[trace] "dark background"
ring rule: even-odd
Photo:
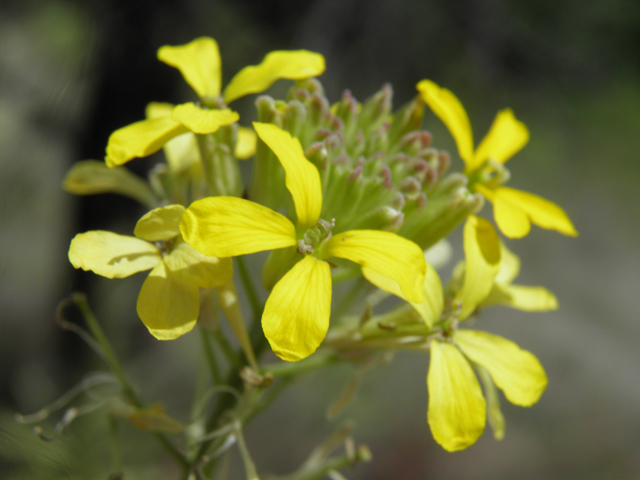
[[[532,409],[520,409],[502,401],[508,429],[504,441],[494,442],[489,430],[473,448],[452,455],[441,450],[432,439],[425,419],[427,357],[405,354],[364,376],[357,398],[333,424],[324,419],[324,408],[338,397],[354,373],[346,367],[323,372],[296,385],[246,430],[246,441],[260,470],[285,473],[297,468],[317,443],[347,417],[356,420],[355,441],[370,445],[375,461],[346,474],[348,478],[557,479],[640,478],[640,353],[638,211],[640,104],[640,4],[634,0],[589,1],[567,0],[434,0],[204,1],[20,1],[3,0],[0,8],[0,400],[0,473],[29,478],[107,478],[111,459],[103,414],[78,419],[69,437],[54,443],[41,443],[29,429],[12,421],[12,412],[31,413],[59,396],[87,373],[104,367],[81,341],[54,326],[55,305],[74,290],[86,291],[130,373],[149,402],[164,400],[170,413],[186,421],[197,370],[197,338],[193,335],[160,344],[150,337],[135,314],[135,299],[144,275],[122,280],[109,280],[74,270],[66,257],[69,241],[78,232],[99,228],[129,235],[143,211],[132,201],[111,195],[73,197],[59,188],[65,173],[76,160],[102,158],[110,132],[141,118],[148,101],[183,101],[193,97],[177,71],[155,60],[157,48],[166,44],[179,45],[206,34],[218,40],[223,62],[223,85],[245,65],[258,63],[270,50],[307,48],[324,54],[328,69],[321,79],[331,102],[347,87],[361,101],[390,81],[396,108],[413,98],[417,81],[428,78],[454,91],[468,111],[478,143],[499,109],[510,106],[531,131],[531,142],[509,162],[512,187],[532,191],[563,206],[581,234],[576,240],[534,227],[529,237],[508,244],[522,258],[523,270],[518,283],[546,286],[558,295],[560,311],[543,314],[527,314],[499,308],[483,313],[481,328],[510,338],[539,357],[549,376],[549,389]],[[127,478],[171,478],[171,464],[158,463],[158,451],[142,444],[143,435],[128,426],[120,427]],[[432,132],[435,146],[452,152],[454,169],[462,169],[452,138],[438,119],[428,112],[424,126]],[[234,103],[242,118],[252,119],[254,96]],[[144,176],[156,158],[130,162],[132,171]],[[290,84],[280,81],[271,92],[282,95]]]

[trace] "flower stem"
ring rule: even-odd
[[[144,405],[129,382],[110,343],[88,303],[86,295],[77,292],[72,294],[71,299],[80,311],[91,332],[100,346],[112,370],[118,379],[125,394],[134,406],[140,409],[144,408]],[[155,433],[154,436],[182,467],[188,468],[188,463],[184,457],[166,437],[160,433]]]
[[[244,289],[251,307],[254,318],[261,318],[263,308],[248,270],[242,256],[235,257],[235,259]]]
[[[216,385],[220,385],[222,381],[222,377],[218,365],[217,360],[213,351],[209,337],[208,331],[203,327],[199,328],[204,354],[212,376]]]

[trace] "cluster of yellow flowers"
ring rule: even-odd
[[[529,141],[528,131],[509,109],[499,112],[488,134],[474,152],[471,124],[458,98],[429,80],[418,82],[416,99],[393,113],[389,85],[361,105],[347,91],[340,101],[330,106],[316,78],[326,67],[321,54],[305,51],[278,51],[268,54],[260,64],[242,69],[221,93],[221,61],[216,41],[201,37],[184,46],[164,46],[157,52],[160,61],[178,69],[200,100],[180,105],[153,103],[147,107],[146,119],[115,131],[108,140],[105,162],[79,162],[66,177],[65,189],[81,195],[111,191],[131,196],[153,208],[138,221],[131,237],[100,230],[79,234],[72,240],[68,256],[73,266],[110,278],[122,278],[151,268],[138,297],[137,312],[152,335],[161,340],[172,340],[194,329],[200,314],[202,289],[217,288],[234,295],[232,258],[263,251],[272,251],[263,268],[263,283],[270,292],[262,316],[263,331],[274,353],[285,361],[298,361],[312,354],[323,342],[341,355],[350,349],[409,348],[430,352],[428,421],[436,441],[450,452],[468,447],[482,434],[488,417],[498,439],[505,433],[495,387],[500,388],[511,403],[528,407],[537,401],[547,385],[546,375],[536,357],[506,339],[482,331],[460,328],[479,309],[498,304],[529,311],[557,309],[556,299],[546,288],[512,285],[519,271],[519,259],[507,249],[490,221],[475,215],[486,200],[492,203],[496,225],[507,238],[523,238],[532,224],[573,236],[578,235],[562,208],[535,195],[503,186],[510,176],[503,164]],[[330,334],[332,285],[362,276],[378,289],[399,296],[405,303],[379,316],[365,315],[352,325],[345,316],[333,320]],[[435,269],[426,263],[425,252],[463,222],[465,261],[456,267],[450,284],[445,290]],[[425,104],[446,124],[456,142],[465,171],[449,173],[449,156],[431,147],[431,136],[420,128]],[[242,96],[266,91],[278,79],[296,80],[286,101],[264,95],[257,98],[258,120],[249,128],[238,126],[239,115],[226,106]],[[153,169],[148,185],[120,166],[135,158],[151,155],[163,148],[167,164]],[[241,315],[225,311],[249,359],[253,357]],[[239,161],[254,157],[252,185],[243,187]],[[484,384],[486,402],[475,373]]]

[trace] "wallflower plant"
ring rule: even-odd
[[[390,84],[360,103],[347,89],[338,101],[330,101],[316,77],[325,70],[324,57],[304,50],[270,52],[259,65],[244,68],[222,90],[220,57],[216,41],[204,36],[185,45],[160,47],[157,58],[178,70],[199,98],[183,104],[149,103],[145,120],[117,129],[109,138],[105,161],[79,161],[66,176],[63,188],[75,194],[117,193],[138,200],[146,209],[131,237],[101,230],[76,234],[67,253],[73,266],[110,278],[121,278],[151,269],[139,293],[136,312],[155,339],[174,340],[196,329],[202,337],[202,368],[189,414],[189,423],[177,420],[160,405],[144,405],[83,295],[72,295],[91,333],[60,323],[81,335],[107,359],[120,389],[103,398],[88,390],[105,379],[88,380],[36,415],[19,417],[24,422],[39,421],[73,401],[77,392],[86,392],[88,405],[70,406],[55,431],[59,434],[77,416],[108,406],[110,419],[120,418],[151,433],[182,468],[182,478],[216,478],[232,447],[238,448],[247,480],[258,480],[262,474],[253,461],[242,429],[294,380],[311,371],[339,363],[352,365],[355,379],[330,412],[335,417],[352,396],[359,377],[400,350],[429,354],[427,421],[436,442],[451,453],[469,447],[481,436],[488,420],[498,441],[506,434],[498,390],[514,405],[532,406],[546,388],[547,376],[537,357],[508,340],[475,327],[482,322],[476,312],[497,304],[531,312],[555,310],[559,303],[548,289],[513,284],[520,270],[520,259],[505,246],[492,224],[480,216],[485,199],[492,203],[496,225],[509,238],[525,237],[532,223],[571,236],[578,234],[563,209],[535,195],[503,186],[510,176],[503,164],[528,142],[529,130],[507,109],[499,112],[486,138],[474,149],[470,122],[460,102],[451,92],[426,79],[417,84],[420,95],[394,111]],[[365,445],[355,448],[349,428],[341,427],[315,450],[299,469],[285,477],[289,480],[318,479],[348,465],[372,459]],[[448,154],[433,147],[431,134],[421,128],[426,103],[452,132],[465,170],[452,172]],[[285,98],[257,97],[254,130],[239,127],[239,115],[226,106],[244,95],[263,92],[278,79],[294,80]],[[448,237],[462,225],[464,260],[455,267],[450,282],[443,288],[438,272],[424,260],[443,265]],[[147,182],[128,171],[124,164],[162,149],[167,162],[152,167]],[[169,386],[175,404],[183,405],[191,390],[182,384]],[[262,267],[263,294],[253,273],[261,257],[257,252],[270,252]],[[282,361],[266,363],[262,355],[268,346]],[[153,471],[164,478],[167,465],[163,462]],[[116,458],[107,476],[121,470]],[[217,312],[221,311],[231,328],[222,325]],[[252,322],[244,322],[247,306],[251,311]],[[253,157],[240,171],[239,160]],[[344,443],[344,454],[331,453]],[[252,183],[243,185],[247,173]]]

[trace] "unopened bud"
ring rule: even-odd
[[[255,105],[256,103],[258,121],[264,123],[272,123],[279,127],[282,127],[283,121],[283,113],[276,108],[276,103],[273,98],[267,95],[261,95],[256,100]]]
[[[356,224],[351,228],[356,229],[395,231],[401,227],[404,220],[404,213],[397,210],[389,206],[383,206],[367,214],[357,222],[354,223]]]
[[[305,157],[310,161],[320,170],[326,169],[326,163],[328,155],[327,151],[325,147],[324,142],[315,142],[308,147],[304,152]]]
[[[408,176],[401,181],[399,185],[399,190],[404,193],[412,194],[416,194],[420,192],[422,186],[420,182],[416,178],[412,176]]]
[[[410,102],[402,107],[394,113],[394,117],[389,132],[389,137],[391,142],[393,143],[397,142],[407,134],[419,129],[422,123],[424,108],[424,103],[418,95]]]
[[[382,89],[367,100],[363,105],[362,110],[358,118],[358,125],[366,135],[376,130],[381,126],[383,122],[387,120],[391,111],[392,103],[393,91],[390,84],[385,84]]]
[[[289,132],[295,137],[298,136],[301,129],[306,119],[307,111],[304,105],[299,100],[291,100],[284,109],[283,128]]]

